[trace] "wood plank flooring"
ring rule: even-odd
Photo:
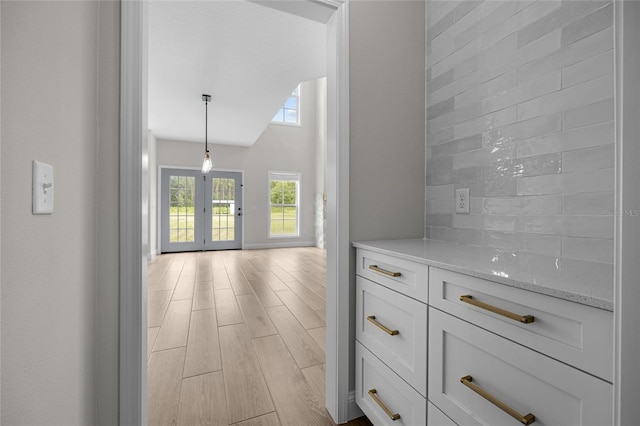
[[[148,266],[148,395],[149,425],[222,425],[226,426],[263,425],[334,425],[325,408],[325,280],[326,260],[324,251],[316,248],[289,248],[265,250],[180,253],[157,256]],[[349,424],[370,425],[364,418]]]

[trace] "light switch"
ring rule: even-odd
[[[54,204],[54,183],[53,166],[48,164],[33,160],[33,182],[32,195],[33,193],[32,210],[32,214],[50,214],[53,212]]]

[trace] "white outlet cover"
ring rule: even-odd
[[[455,198],[455,209],[456,213],[469,213],[470,211],[469,206],[470,202],[469,195],[469,188],[463,188],[461,189],[456,189]]]
[[[48,164],[33,160],[33,167],[32,208],[32,214],[49,214],[53,213],[54,205],[54,183],[53,166]]]

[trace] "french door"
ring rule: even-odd
[[[205,175],[197,170],[175,169],[163,168],[161,174],[161,252],[240,249],[242,245],[242,172],[213,171]]]

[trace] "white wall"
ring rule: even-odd
[[[244,236],[245,248],[255,248],[287,244],[314,245],[314,196],[316,189],[316,116],[319,112],[316,106],[316,80],[302,83],[301,90],[301,127],[269,125],[251,148],[243,148],[224,145],[209,145],[215,169],[244,170]],[[301,195],[300,228],[301,234],[299,238],[268,239],[268,170],[290,171],[301,172]],[[159,140],[157,142],[157,165],[162,166],[174,166],[200,168],[204,151],[204,145],[200,143]]]
[[[117,160],[118,84],[118,2],[21,2],[3,1],[1,5],[2,145],[1,188],[2,210],[1,220],[2,282],[2,422],[11,425],[61,424],[96,424],[99,409],[105,414],[101,423],[112,424],[117,415],[117,302]],[[55,179],[55,210],[52,215],[38,216],[31,215],[31,162],[35,159],[53,164]],[[102,114],[109,119],[102,123]]]

